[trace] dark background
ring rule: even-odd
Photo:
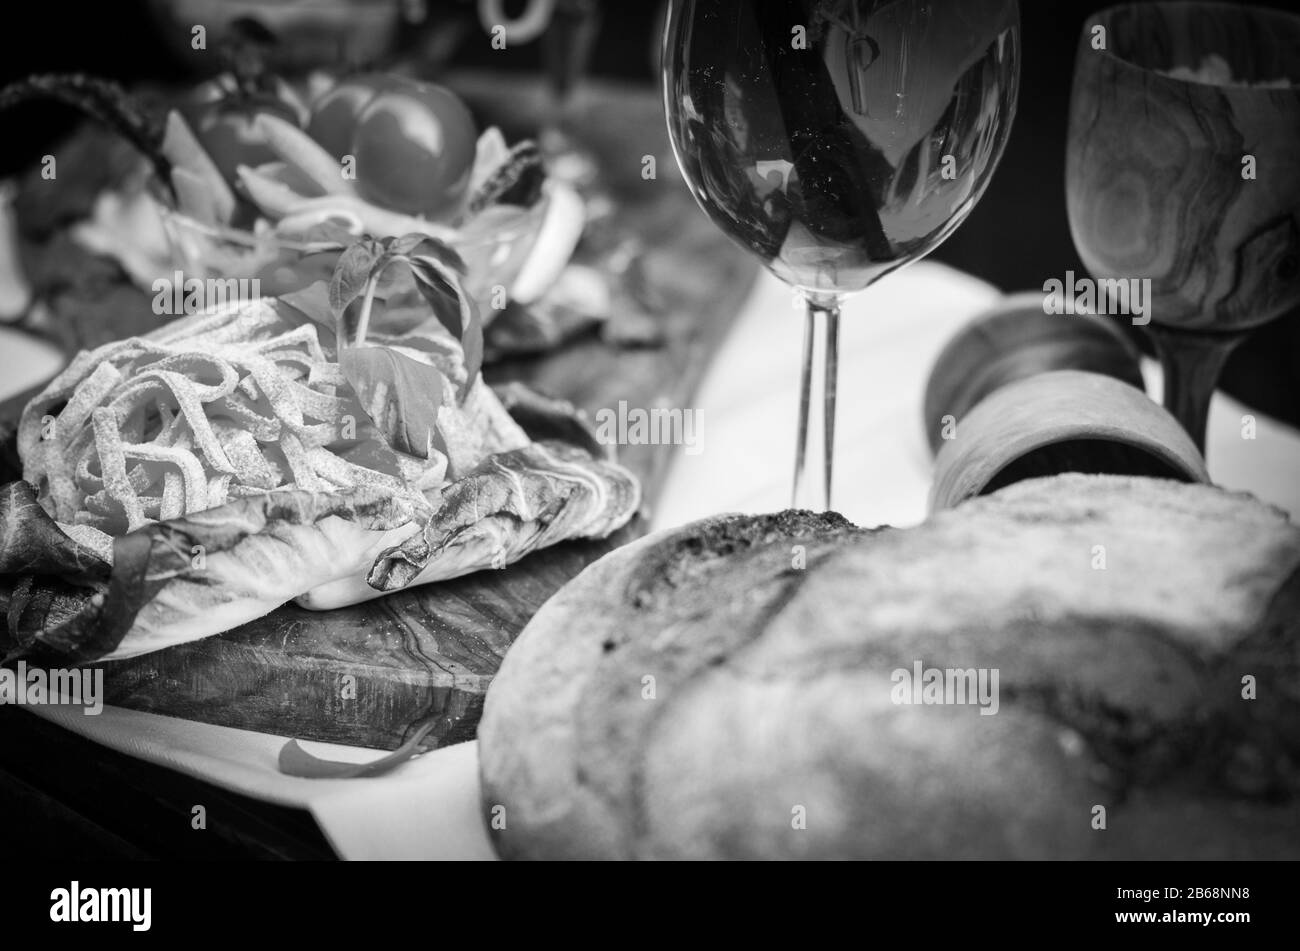
[[[1102,0],[1021,0],[1023,67],[1018,114],[1002,164],[984,198],[967,221],[933,256],[1009,290],[1039,288],[1048,277],[1062,277],[1067,269],[1083,272],[1068,231],[1064,193],[1064,152],[1075,47],[1086,16],[1111,4]],[[170,54],[148,1],[67,3],[50,1],[21,4],[22,20],[13,19],[17,4],[6,7],[10,18],[0,42],[0,78],[7,81],[34,71],[78,70],[133,81],[186,79],[187,64]],[[1300,314],[1294,314],[1259,333],[1235,355],[1225,373],[1224,386],[1263,412],[1300,424]],[[591,74],[647,84],[656,81],[651,53],[659,8],[658,0],[605,0],[602,28],[592,54]],[[540,61],[538,43],[492,51],[468,0],[436,0],[429,4],[428,23],[444,29],[459,22],[464,37],[449,65],[512,71],[537,71]],[[60,107],[26,107],[0,120],[0,175],[32,163],[75,119]],[[400,40],[408,49],[420,41],[418,28],[406,28]],[[1294,2],[1262,2],[1255,5],[1293,8]],[[519,4],[507,2],[506,9],[515,12]]]

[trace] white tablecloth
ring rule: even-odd
[[[93,718],[67,707],[29,708],[102,744],[251,796],[310,810],[339,855],[346,858],[492,858],[492,853],[479,816],[476,745],[468,743],[428,753],[379,779],[309,780],[284,777],[275,766],[283,738],[112,708]],[[858,524],[910,525],[924,518],[931,466],[920,422],[922,391],[931,362],[946,340],[964,322],[999,296],[992,286],[941,265],[924,262],[899,273],[850,302],[843,317],[835,506]],[[663,447],[676,458],[653,524],[659,529],[723,511],[770,511],[788,505],[802,324],[788,289],[770,277],[761,279],[704,381],[694,408],[700,411],[699,454],[686,454],[684,447]],[[1223,485],[1251,490],[1264,499],[1300,514],[1300,434],[1261,417],[1255,442],[1240,439],[1241,406],[1219,395],[1211,411],[1210,472]],[[362,761],[383,755],[369,750],[304,742],[308,750],[335,759]],[[0,380],[9,376],[5,357],[15,352],[11,339],[0,340]],[[1150,364],[1148,381],[1156,392],[1158,369]]]

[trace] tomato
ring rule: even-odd
[[[361,197],[375,204],[404,213],[435,218],[458,212],[466,191],[476,151],[477,129],[468,109],[457,96],[441,86],[397,76],[362,75],[342,81],[316,103],[307,132],[334,155],[353,154],[356,163],[357,189]]]
[[[392,209],[434,218],[458,210],[467,189],[476,151],[477,132],[472,116],[461,100],[443,87],[404,79],[380,91],[360,112],[353,138],[353,153],[356,157],[358,190],[363,198]]]
[[[379,91],[390,84],[390,78],[381,74],[360,74],[339,81],[314,103],[306,132],[332,155],[341,159],[343,155],[351,153],[353,135],[359,113]]]
[[[195,107],[191,115],[191,124],[194,132],[226,180],[234,184],[238,179],[236,170],[239,165],[254,167],[277,160],[277,156],[254,130],[253,123],[258,114],[268,113],[298,125],[299,117],[292,105],[271,96],[233,94]]]

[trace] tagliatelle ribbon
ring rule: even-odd
[[[406,492],[408,486],[400,476],[368,468],[339,455],[356,444],[355,430],[362,420],[344,418],[357,407],[343,392],[345,377],[323,348],[313,324],[295,326],[281,319],[270,301],[240,302],[220,312],[182,320],[144,338],[130,338],[81,355],[27,408],[18,433],[26,480],[36,486],[42,504],[58,522],[117,536],[150,522],[180,517],[244,496],[286,487],[323,492],[367,483]],[[445,459],[418,460],[422,467],[437,467]]]

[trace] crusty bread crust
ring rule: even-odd
[[[512,647],[489,693],[479,731],[485,813],[499,853],[511,858],[1003,858],[1300,856],[1300,831],[1293,821],[1300,785],[1300,529],[1253,498],[1208,487],[1141,478],[1067,475],[1021,483],[905,530],[860,531],[832,515],[724,516],[643,539],[600,559],[547,603]],[[999,712],[986,716],[974,705],[900,705],[891,698],[891,671],[925,667],[998,670]],[[1254,678],[1257,700],[1242,699],[1246,676]],[[1106,829],[1097,829],[1097,806],[1105,807]]]

